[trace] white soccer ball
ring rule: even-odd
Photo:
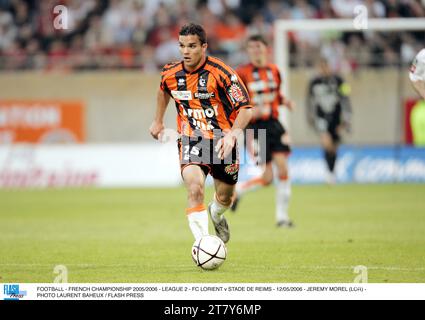
[[[221,239],[216,236],[208,235],[202,237],[195,241],[192,247],[192,258],[196,264],[198,266],[206,270],[212,270],[217,268],[221,266],[225,260],[227,256],[227,250],[225,245]]]

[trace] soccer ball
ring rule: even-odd
[[[227,250],[225,245],[221,239],[216,236],[206,235],[195,241],[192,247],[192,258],[196,264],[198,266],[206,270],[212,270],[217,268],[221,266],[225,260],[227,256]]]

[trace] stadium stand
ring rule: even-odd
[[[161,0],[0,0],[0,70],[30,70],[59,71],[109,69],[136,69],[154,73],[166,62],[179,58],[177,36],[179,26],[188,21],[196,21],[204,25],[210,37],[209,42],[210,53],[221,57],[232,66],[247,61],[243,51],[244,40],[249,34],[260,33],[273,37],[273,22],[277,19],[352,18],[355,5],[366,5],[370,17],[425,17],[425,1],[417,0],[363,0],[308,0],[279,1],[225,0]],[[423,45],[424,33],[405,33],[381,34],[376,32],[367,34],[357,33],[332,33],[324,34],[299,32],[291,34],[291,63],[293,67],[313,65],[317,55],[328,56],[337,69],[346,68],[354,70],[362,66],[375,67],[410,63],[416,53]],[[68,29],[56,30],[53,23],[55,16],[52,9],[58,5],[65,5],[68,10]]]

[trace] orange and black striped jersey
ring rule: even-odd
[[[277,66],[274,64],[269,63],[264,67],[257,67],[250,63],[239,67],[236,71],[247,86],[253,106],[260,108],[264,117],[256,120],[260,120],[278,119],[279,113],[279,107],[283,102],[283,97],[280,91],[280,89],[282,82],[280,73]]]
[[[193,72],[189,72],[184,69],[183,62],[172,63],[165,66],[162,71],[161,89],[169,94],[175,101],[177,112],[177,129],[180,134],[191,137],[201,133],[204,138],[212,139],[218,135],[220,131],[225,131],[231,129],[240,109],[251,107],[248,92],[245,86],[235,71],[220,60],[213,57],[207,57],[205,63],[199,68]]]

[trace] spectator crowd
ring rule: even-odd
[[[425,0],[290,0],[286,1],[272,0],[261,1],[245,0],[42,0],[0,0],[0,70],[59,70],[138,69],[147,72],[157,72],[161,66],[170,61],[179,59],[178,43],[177,39],[180,26],[189,21],[194,21],[203,25],[208,32],[209,53],[220,57],[233,66],[246,61],[243,47],[247,35],[261,33],[273,43],[274,32],[273,23],[278,19],[302,20],[307,19],[353,18],[357,5],[366,6],[369,18],[388,18],[388,24],[391,18],[425,18]],[[290,44],[291,64],[295,67],[312,65],[319,55],[327,57],[335,69],[356,69],[362,66],[378,67],[409,63],[425,42],[425,32],[339,32],[335,30],[327,32],[290,32]],[[53,8],[61,4],[67,8],[66,13],[55,13]],[[60,20],[65,29],[56,28],[55,19]]]

